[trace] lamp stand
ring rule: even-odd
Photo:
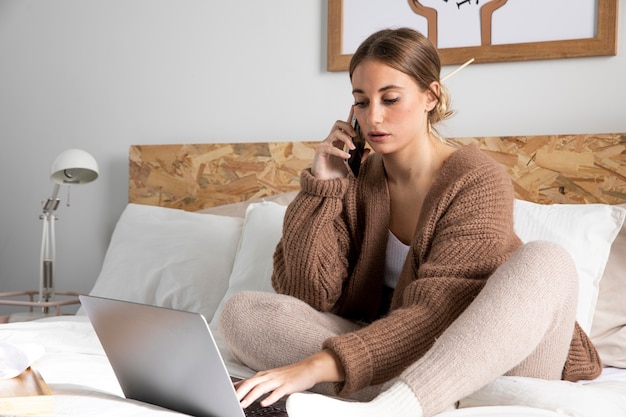
[[[52,164],[50,178],[55,185],[51,196],[43,205],[43,213],[39,216],[43,223],[43,228],[40,261],[39,300],[43,313],[47,315],[50,304],[54,299],[55,293],[54,287],[55,271],[55,243],[54,224],[57,219],[55,212],[59,204],[58,193],[61,185],[75,185],[84,184],[94,181],[99,175],[98,165],[95,159],[88,153],[79,149],[68,149],[59,155]],[[69,190],[68,192],[68,207],[69,205]]]
[[[39,302],[49,302],[54,300],[55,253],[55,241],[54,224],[57,218],[54,213],[58,207],[60,199],[58,198],[59,184],[55,184],[52,195],[46,202],[43,207],[43,212],[40,216],[43,222],[42,244],[41,244],[40,267]],[[42,308],[44,314],[48,314],[48,306]]]

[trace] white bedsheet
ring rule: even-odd
[[[34,366],[45,379],[54,395],[55,416],[109,416],[113,417],[138,416],[176,416],[181,414],[154,406],[125,399],[94,331],[86,316],[64,316],[29,322],[2,324],[0,328],[0,340],[16,343],[39,343],[45,348],[45,355],[35,362]],[[564,415],[578,417],[626,417],[626,370],[608,368],[599,379],[585,384],[577,384],[560,381],[544,381],[526,378],[502,377],[460,403],[463,408],[442,413],[437,417],[559,417]],[[234,361],[226,352],[224,358],[232,375],[244,377],[250,374],[250,370]]]

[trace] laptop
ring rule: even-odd
[[[287,417],[284,399],[270,407],[262,408],[258,402],[243,410],[238,401],[233,384],[206,320],[201,314],[93,296],[80,295],[80,301],[96,332],[126,398],[137,400],[198,417],[244,417],[248,416]]]

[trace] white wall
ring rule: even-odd
[[[60,206],[57,227],[57,289],[88,292],[96,279],[114,225],[127,201],[127,152],[130,144],[248,141],[322,140],[336,118],[346,118],[352,100],[347,74],[325,72],[327,4],[322,0],[227,1],[189,0],[0,0],[0,196],[0,292],[37,288],[41,202],[50,195],[49,167],[57,154],[70,147],[81,147],[98,159],[102,175],[97,182],[72,189],[71,207]],[[450,136],[521,135],[572,133],[626,132],[626,55],[621,34],[618,56],[516,63],[471,65],[448,82],[458,113],[443,130]],[[619,20],[620,32],[625,23],[626,7],[621,3]]]

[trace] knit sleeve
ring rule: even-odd
[[[443,179],[431,189],[432,201],[424,203],[421,219],[395,293],[390,314],[355,332],[328,339],[323,345],[335,352],[344,366],[346,375],[345,381],[337,386],[339,395],[347,395],[366,386],[382,383],[398,375],[412,363],[425,354],[437,338],[461,313],[482,289],[487,278],[521,243],[513,231],[513,193],[509,176],[494,163],[484,163],[463,174],[446,173],[456,178]]]
[[[317,180],[307,169],[301,174],[301,191],[287,208],[284,221],[282,237],[278,244],[274,254],[274,266],[272,278],[272,284],[276,292],[293,296],[306,302],[318,311],[331,311],[341,294],[343,283],[348,274],[349,234],[343,219],[343,200],[351,181],[347,178],[332,180]]]
[[[578,323],[576,323],[568,357],[564,366],[562,378],[567,381],[575,382],[579,380],[589,380],[597,378],[602,373],[602,361],[595,347],[590,339]]]

